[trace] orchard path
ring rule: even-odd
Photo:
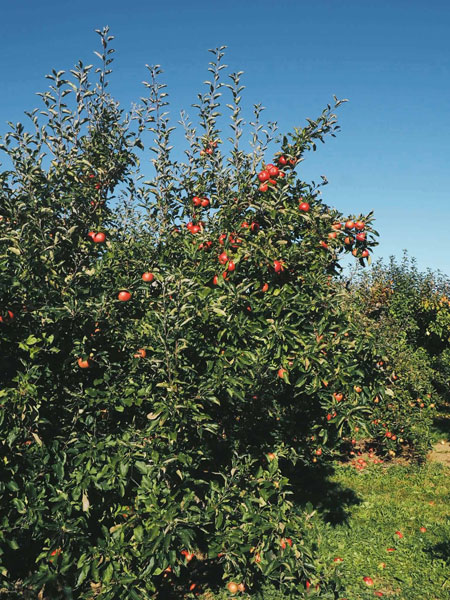
[[[439,462],[449,467],[450,467],[450,442],[446,441],[447,440],[442,440],[434,445],[431,451],[428,455],[428,459],[435,462]]]

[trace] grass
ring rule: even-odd
[[[338,598],[353,600],[366,600],[381,597],[391,600],[450,600],[450,469],[444,465],[429,462],[421,466],[396,464],[373,465],[360,472],[347,465],[339,465],[322,488],[314,490],[313,495],[321,499],[318,504],[318,517],[311,533],[315,537],[321,558],[319,567],[324,571],[336,570],[344,587]],[[271,589],[255,594],[239,594],[235,597],[263,600],[279,600],[288,598]],[[204,598],[226,599],[232,596],[224,593],[214,596],[205,594]],[[362,577],[372,577],[373,586],[367,587]],[[294,598],[320,596],[304,594]],[[334,558],[340,558],[343,562],[335,562]],[[419,530],[425,526],[425,533]]]
[[[332,477],[333,481],[354,491],[361,502],[350,507],[348,519],[341,523],[332,526],[324,520],[321,544],[321,554],[331,560],[338,556],[344,560],[339,567],[348,598],[375,598],[374,590],[380,592],[387,598],[399,600],[443,600],[450,597],[450,502],[449,469],[439,464],[430,463],[423,466],[381,465],[370,467],[360,474],[348,467],[340,466]],[[372,577],[374,584],[370,591],[362,580],[364,576]],[[420,527],[425,527],[427,532],[421,532]],[[394,552],[388,552],[387,548],[393,548]],[[403,537],[396,536],[398,530]]]

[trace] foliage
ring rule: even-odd
[[[313,579],[323,597],[332,597],[339,584],[314,567],[314,551],[303,538],[311,515],[295,506],[292,484],[297,466],[314,465],[334,455],[356,425],[368,428],[374,408],[373,398],[388,398],[393,383],[377,368],[373,336],[361,336],[344,303],[345,294],[337,279],[340,255],[351,250],[363,265],[375,240],[371,214],[344,216],[321,201],[321,185],[299,181],[295,170],[305,153],[338,129],[333,107],[328,106],[316,121],[273,140],[278,149],[272,166],[264,160],[276,128],[260,124],[261,107],[256,105],[250,153],[242,149],[241,73],[230,74],[230,83],[222,83],[223,47],[213,51],[207,92],[197,102],[200,134],[184,112],[181,120],[188,144],[185,161],[174,159],[165,88],[159,81],[160,67],[149,67],[148,96],[128,114],[107,92],[113,50],[107,27],[99,33],[102,46],[96,84],[90,82],[92,67],[78,63],[67,79],[63,71],[52,71],[50,91],[41,95],[46,110],[28,113],[35,130],[30,134],[22,124],[11,124],[1,146],[12,166],[0,174],[0,282],[2,378],[0,425],[1,471],[1,571],[6,589],[52,598],[141,598],[189,594],[192,578],[205,567],[250,588],[265,580],[286,591],[305,590],[305,581]],[[219,128],[220,96],[228,92],[232,136],[223,140]],[[153,153],[153,176],[148,179],[141,165],[141,151]]]
[[[449,382],[450,366],[450,307],[448,299],[450,292],[450,282],[442,274],[429,271],[420,273],[414,261],[405,253],[401,262],[392,257],[387,265],[380,261],[364,273],[359,272],[353,279],[351,289],[354,309],[360,319],[365,319],[366,327],[375,331],[380,353],[384,358],[384,364],[380,367],[388,370],[396,376],[396,407],[399,423],[408,421],[414,434],[413,447],[426,451],[429,443],[431,419],[435,413],[436,404],[448,402],[450,394]],[[386,412],[381,406],[379,418],[386,420]]]

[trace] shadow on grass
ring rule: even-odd
[[[427,548],[424,550],[431,555],[433,559],[443,560],[450,563],[450,540],[446,540],[435,545]]]
[[[305,507],[309,503],[321,514],[325,521],[333,525],[342,524],[348,520],[351,507],[361,504],[362,501],[354,491],[330,479],[334,472],[333,465],[324,465],[320,467],[310,468],[297,468],[295,472],[289,474],[294,493],[293,499],[299,507]]]

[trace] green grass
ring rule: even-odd
[[[428,464],[421,467],[405,466],[372,466],[360,474],[348,467],[339,467],[332,479],[336,483],[355,492],[360,501],[349,508],[348,520],[333,526],[323,522],[321,554],[330,560],[337,556],[343,558],[340,568],[347,597],[351,599],[375,598],[374,591],[381,591],[386,598],[408,600],[443,600],[450,597],[450,471],[439,464]],[[373,578],[374,586],[369,590],[362,580],[365,575]],[[403,538],[396,536],[395,531],[401,531]],[[422,526],[428,530],[424,533],[419,531]],[[395,552],[388,552],[386,548],[395,548]]]
[[[314,490],[313,495],[321,499],[318,505],[318,517],[311,533],[317,543],[321,558],[319,567],[325,572],[335,571],[340,575],[344,590],[338,597],[349,600],[365,600],[376,598],[375,592],[381,592],[383,598],[391,600],[450,600],[450,469],[438,464],[428,463],[422,466],[386,464],[370,466],[361,473],[348,466],[338,466],[328,480],[328,484]],[[275,600],[288,597],[268,588],[261,593],[236,595],[236,597]],[[370,588],[362,581],[365,576],[373,578],[374,585]],[[213,597],[222,599],[232,597],[225,593]],[[403,538],[397,537],[395,531],[401,531]],[[336,557],[344,559],[339,563],[333,562]],[[422,533],[419,527],[424,527],[428,530]],[[388,552],[387,548],[394,548],[395,552]],[[302,594],[294,598],[310,597]]]

